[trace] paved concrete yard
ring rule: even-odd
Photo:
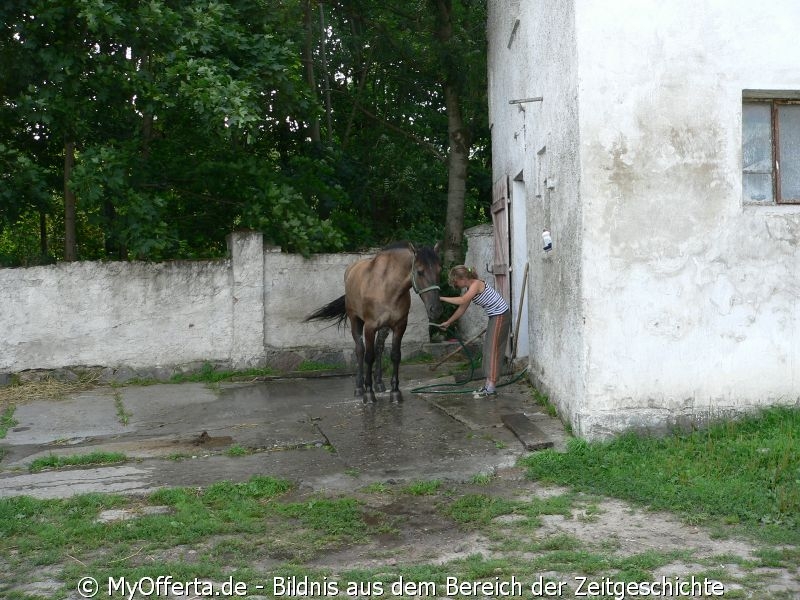
[[[390,402],[388,393],[379,395],[376,403],[365,404],[353,395],[353,377],[322,377],[220,385],[216,390],[204,384],[165,384],[116,388],[101,387],[62,399],[25,402],[17,407],[13,417],[18,423],[0,443],[5,453],[0,466],[0,496],[29,495],[41,498],[65,497],[88,492],[144,493],[162,486],[204,486],[220,480],[243,481],[256,474],[284,477],[314,489],[344,489],[377,481],[409,481],[431,479],[466,481],[476,475],[512,465],[527,452],[518,438],[503,423],[503,415],[523,413],[557,448],[565,442],[563,427],[533,403],[529,386],[517,382],[501,388],[497,399],[473,399],[470,394],[415,394],[413,388],[453,378],[435,380],[426,365],[404,366],[401,377],[404,402]],[[53,470],[30,474],[28,467],[35,458],[51,455],[81,455],[97,451],[125,453],[129,460],[123,464]],[[231,448],[247,450],[244,455],[232,456]]]

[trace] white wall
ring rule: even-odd
[[[514,0],[495,0],[489,2],[489,100],[493,153],[493,174],[495,181],[502,177],[516,178],[521,172],[524,184],[511,181],[513,225],[514,279],[517,283],[517,299],[525,261],[530,265],[526,303],[529,365],[532,381],[559,403],[563,414],[568,416],[576,412],[583,395],[583,349],[580,293],[581,227],[581,208],[578,195],[578,117],[576,56],[577,50],[572,1],[535,2]],[[542,251],[541,234],[545,227],[551,231],[555,245],[551,254]],[[508,103],[541,96],[542,102]],[[516,221],[519,213],[524,213],[526,221]],[[517,205],[525,202],[524,210]]]
[[[215,262],[123,263],[78,262],[22,269],[0,269],[0,327],[4,333],[0,338],[0,371],[15,372],[27,369],[52,369],[70,365],[125,365],[133,367],[187,363],[199,360],[228,360],[230,356],[233,325],[229,276],[230,261]]]
[[[800,207],[743,207],[741,173],[741,110],[743,89],[800,90],[800,55],[796,27],[800,20],[800,2],[784,0],[762,3],[717,1],[581,0],[577,2],[581,120],[581,195],[585,213],[583,260],[587,366],[587,397],[577,419],[578,431],[593,437],[625,427],[718,416],[756,405],[797,401],[800,358],[798,339]]]
[[[348,328],[339,330],[321,323],[301,323],[308,314],[344,293],[343,275],[348,264],[371,254],[316,255],[308,259],[263,248],[261,233],[236,233],[228,238],[231,259],[215,261],[179,261],[163,263],[79,262],[23,269],[0,269],[0,367],[0,373],[79,366],[118,368],[135,376],[129,369],[172,367],[208,362],[244,368],[291,356],[284,364],[294,367],[301,359],[331,353],[350,361],[354,344]],[[403,344],[404,353],[415,351],[428,341],[427,315],[422,301],[413,294],[412,308]]]
[[[579,434],[592,439],[630,428],[660,428],[727,415],[767,404],[798,402],[800,377],[799,307],[800,207],[743,206],[741,174],[741,110],[743,89],[800,90],[800,46],[796,42],[800,4],[793,0],[756,3],[722,0],[541,0],[489,0],[489,88],[494,179],[524,173],[530,270],[530,374]],[[541,251],[540,238],[544,226],[551,230],[555,248],[547,256]],[[542,96],[543,102],[509,105],[508,100]]]

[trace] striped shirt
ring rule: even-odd
[[[485,283],[485,288],[483,292],[474,296],[472,302],[485,309],[489,317],[500,315],[509,310],[509,306],[500,294],[493,288]]]

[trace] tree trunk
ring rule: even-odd
[[[327,62],[327,50],[326,39],[327,35],[324,17],[324,9],[321,3],[320,6],[321,53],[321,59],[323,75],[326,118],[326,141],[329,147],[332,145],[333,134],[332,115],[332,107],[330,81]]]
[[[43,261],[46,260],[49,254],[47,231],[47,219],[45,210],[41,209],[39,212],[40,245],[40,254]]]
[[[314,71],[313,51],[314,43],[312,21],[312,0],[305,0],[304,5],[304,22],[305,36],[303,54],[303,61],[305,68],[306,81],[311,93],[312,99],[317,101],[317,92]],[[312,142],[319,144],[321,140],[320,121],[318,115],[312,119],[310,135]]]
[[[471,140],[469,132],[464,124],[461,110],[459,90],[455,84],[456,78],[447,72],[443,86],[448,123],[448,141],[449,145],[448,162],[448,186],[446,220],[443,244],[443,264],[446,268],[463,262],[462,244],[467,170]],[[436,5],[438,13],[436,38],[444,46],[450,43],[453,36],[452,13],[452,0],[437,0]]]
[[[69,186],[69,182],[75,162],[75,143],[69,140],[65,144],[64,175],[64,208],[65,240],[64,261],[77,261],[76,211],[76,198],[74,193]]]
[[[444,88],[448,121],[449,154],[448,159],[448,185],[446,219],[444,238],[444,251],[443,262],[446,268],[463,262],[462,242],[464,225],[464,214],[467,172],[469,156],[470,136],[463,122],[460,106],[460,97],[454,86],[446,84]]]

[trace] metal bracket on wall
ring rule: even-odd
[[[542,102],[544,98],[540,96],[538,97],[534,97],[519,99],[509,100],[509,104],[513,105],[514,104],[522,104],[536,102]]]

